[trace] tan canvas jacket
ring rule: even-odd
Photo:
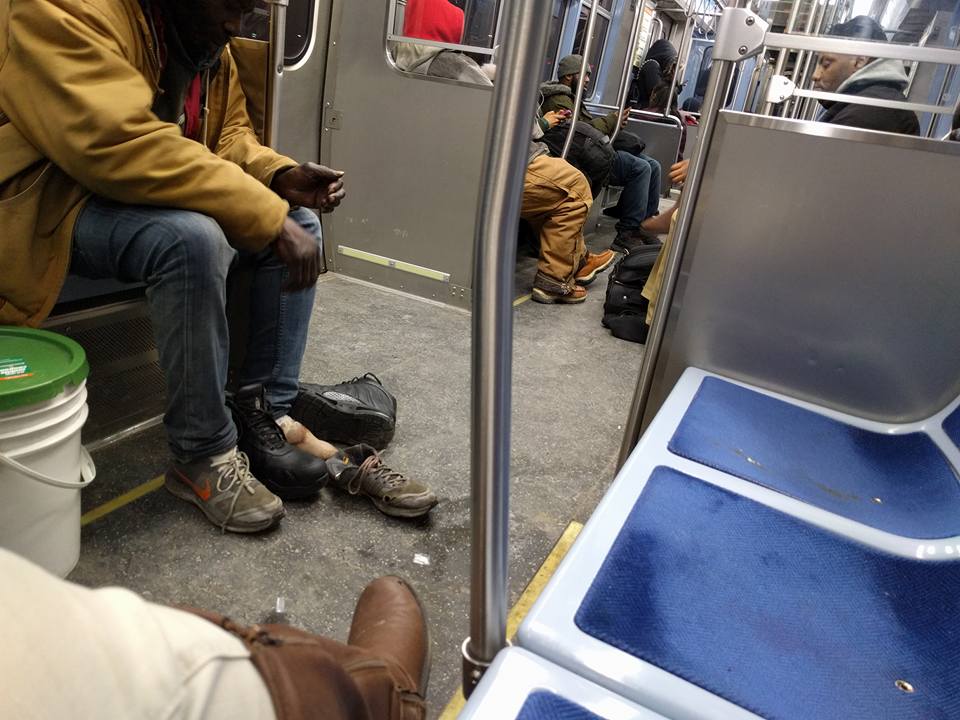
[[[297,163],[260,145],[250,125],[234,62],[226,50],[207,94],[206,146],[183,137],[178,126],[160,121],[151,110],[161,71],[150,30],[137,0],[0,0],[0,324],[40,325],[54,305],[68,269],[73,225],[85,199],[93,193],[124,203],[173,207],[204,213],[217,221],[235,247],[260,250],[277,236],[288,211],[288,204],[268,188],[275,172]]]

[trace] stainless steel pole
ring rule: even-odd
[[[626,105],[630,87],[630,71],[632,66],[645,8],[645,0],[642,0],[637,4],[622,70],[620,91],[617,105],[621,112]],[[618,122],[611,138],[611,142],[615,140],[621,129],[621,123]]]
[[[575,96],[574,109],[562,151],[561,158],[566,159],[572,144],[576,122],[579,116],[587,75],[589,71],[589,60],[592,47],[593,36],[600,0],[592,0],[586,29],[586,33],[581,51],[583,62],[577,85]]]
[[[800,8],[803,0],[793,0],[793,2],[785,29],[785,33],[789,34],[794,32],[799,15]],[[790,51],[786,49],[781,49],[778,54],[775,66],[771,77],[783,74]],[[767,115],[771,113],[774,104],[766,101],[762,107],[762,114]]]
[[[276,150],[277,136],[277,129],[279,125],[280,105],[285,59],[286,14],[289,0],[270,0],[271,6],[269,41],[269,63],[266,92],[266,110],[264,124],[264,144]]]
[[[637,386],[628,417],[618,461],[618,469],[623,466],[639,439],[641,433],[643,417],[647,406],[657,360],[662,346],[666,322],[671,306],[685,246],[689,234],[693,212],[700,191],[705,163],[708,156],[720,111],[727,96],[735,62],[715,59],[712,65],[701,116],[700,134],[689,165],[687,179],[683,189],[676,225],[666,260],[661,288],[652,323],[649,331]]]
[[[494,90],[486,140],[487,153],[482,174],[474,248],[471,386],[471,477],[472,499],[471,591],[470,637],[463,643],[463,691],[468,697],[497,652],[506,645],[511,395],[512,330],[512,293],[515,268],[516,234],[535,111],[540,65],[546,49],[551,0],[510,0],[504,13],[506,36]]]

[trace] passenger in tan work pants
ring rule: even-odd
[[[538,268],[531,297],[537,302],[570,304],[584,302],[587,294],[585,287],[615,260],[615,253],[609,250],[598,254],[587,252],[583,235],[583,228],[592,204],[591,190],[585,176],[565,160],[548,156],[546,144],[536,142],[542,135],[544,127],[556,125],[564,116],[554,111],[537,120],[523,189],[521,217],[529,222],[538,234],[540,243]]]

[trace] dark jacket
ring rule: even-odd
[[[884,108],[838,102],[821,102],[827,111],[819,118],[822,122],[882,131],[913,135],[920,135],[919,120],[914,112],[907,110]],[[904,93],[908,80],[900,60],[880,59],[872,62],[849,77],[838,89],[839,93],[862,97],[902,101],[906,100]]]
[[[568,110],[573,113],[575,99],[573,90],[565,84],[554,81],[542,84],[540,90],[542,98],[540,110],[542,114],[558,110]],[[582,105],[577,119],[588,123],[607,136],[611,136],[616,128],[619,114],[614,111],[603,117],[595,117]]]
[[[635,75],[631,85],[628,101],[633,106],[643,108],[650,104],[653,91],[667,76],[668,71],[677,61],[677,51],[669,41],[662,39],[654,42],[647,53],[641,65],[635,69]]]

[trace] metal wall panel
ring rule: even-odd
[[[470,299],[448,287],[469,288],[472,282],[472,253],[482,159],[492,88],[402,73],[387,58],[384,42],[388,2],[334,1],[324,100],[325,115],[320,154],[324,164],[346,171],[347,199],[337,212],[325,218],[327,263],[335,270],[420,295],[467,307]],[[416,276],[399,269],[376,267],[354,257],[344,262],[341,246],[449,274],[449,283]]]
[[[312,0],[316,3],[312,16],[313,24],[309,30],[314,33],[313,42],[309,44],[306,56],[295,65],[285,70],[280,102],[281,119],[277,134],[277,146],[279,151],[301,161],[317,161],[320,157],[320,142],[324,81],[332,0]]]
[[[960,214],[956,183],[960,144],[810,123],[724,112],[720,119],[694,216],[644,422],[648,423],[686,366],[694,366],[865,418],[897,423],[928,417],[960,394],[960,246],[957,242]]]

